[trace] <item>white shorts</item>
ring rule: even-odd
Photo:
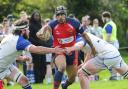
[[[48,54],[46,54],[46,62],[51,62],[52,60],[52,54],[50,53]]]
[[[95,68],[102,70],[112,68],[119,68],[127,64],[123,61],[123,60],[119,53],[117,52],[111,52],[104,55],[100,56],[93,57],[95,58],[90,59],[90,61],[94,64]]]
[[[20,78],[19,74],[20,75],[22,76],[23,75],[21,71],[15,66],[13,64],[11,65],[10,66],[10,67],[0,72],[0,78],[1,80],[7,77],[9,77],[10,78],[11,77],[12,80],[15,81],[19,81]],[[14,72],[11,71],[16,70],[17,72],[12,75],[15,77],[12,78],[10,75]],[[18,77],[19,79],[17,79]]]

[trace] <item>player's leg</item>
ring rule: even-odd
[[[122,60],[119,62],[114,66],[116,71],[123,76],[124,79],[128,79],[128,65]]]
[[[46,75],[45,76],[46,80],[46,84],[50,84],[52,82],[51,79],[52,73],[51,62],[52,58],[52,54],[46,54]]]
[[[78,76],[80,83],[81,89],[89,89],[89,80],[88,76],[92,75],[100,71],[101,71],[102,67],[104,69],[102,65],[102,61],[101,63],[99,62],[97,62],[96,58],[93,58],[89,60],[85,63],[84,64],[78,71]]]
[[[74,52],[73,51],[71,55],[66,55],[66,61],[67,65],[66,70],[68,78],[65,82],[66,83],[62,83],[62,89],[67,89],[68,86],[72,84],[75,80],[75,78],[77,74],[78,66],[77,67],[78,63],[78,53],[79,52],[75,51]]]
[[[30,85],[28,80],[26,76],[21,73],[15,66],[13,66],[9,68],[10,73],[8,73],[10,74],[5,77],[8,78],[18,83],[22,86],[23,89],[32,89],[31,85]]]
[[[78,69],[77,65],[69,65],[71,66],[67,66],[66,70],[68,78],[65,82],[66,83],[62,83],[62,89],[67,89],[67,87],[71,85],[75,80],[75,78],[77,74],[77,67]]]
[[[109,68],[110,74],[111,75],[109,79],[110,80],[118,80],[120,78],[118,78],[120,75],[115,69],[111,68]],[[111,44],[117,48],[118,50],[119,48],[119,44],[118,40],[115,41],[111,43]]]
[[[55,59],[55,64],[58,70],[56,72],[54,76],[54,88],[52,89],[58,89],[62,79],[64,71],[65,71],[66,67],[66,59],[65,55],[57,55]]]

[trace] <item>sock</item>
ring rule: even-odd
[[[34,70],[27,70],[26,75],[26,76],[29,80],[29,83],[32,83],[30,84],[35,83],[35,77],[33,71]]]
[[[56,71],[54,78],[54,88],[52,89],[58,89],[62,79],[63,75],[63,73],[59,71]]]
[[[67,79],[67,75],[64,74],[62,78],[62,82],[60,83],[65,83]]]
[[[27,86],[23,86],[23,89],[32,89],[31,85],[29,84],[25,85]]]
[[[67,87],[73,83],[69,82],[69,80],[65,80],[67,81],[64,83],[63,83],[65,87]]]

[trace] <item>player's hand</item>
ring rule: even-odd
[[[79,70],[84,64],[85,63],[81,63],[78,67]]]
[[[54,53],[58,54],[62,54],[65,53],[65,49],[61,48],[58,46],[54,48]]]
[[[23,56],[19,56],[15,59],[18,61],[24,62],[29,61],[27,62],[32,62],[32,58],[25,55],[21,55]]]
[[[65,47],[65,52],[66,54],[70,54],[71,52],[72,51],[73,51],[71,47]]]
[[[32,58],[29,57],[25,55],[23,56],[23,60],[28,62],[31,63],[32,62]]]

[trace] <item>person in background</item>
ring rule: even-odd
[[[54,54],[48,53],[50,54],[46,54],[46,73],[45,77],[46,81],[46,84],[51,84],[52,82],[52,70],[51,63],[53,59],[52,55]],[[49,40],[45,42],[47,46],[48,47],[52,47],[52,44],[53,40],[51,36]],[[45,24],[49,24],[47,23],[51,20],[48,18],[46,19],[45,20]]]
[[[96,17],[93,21],[93,25],[91,29],[91,33],[100,38],[102,38],[102,27],[99,26],[99,21]]]
[[[119,43],[117,37],[117,27],[114,21],[112,20],[111,13],[107,11],[104,11],[102,14],[102,19],[105,24],[102,30],[102,32],[103,40],[104,40],[111,44],[118,49],[119,49]],[[113,80],[119,80],[119,76],[120,76],[116,71],[111,68],[109,70],[111,74],[111,77],[108,79]]]
[[[9,23],[9,33],[12,33],[13,31],[14,28],[15,30],[14,23],[14,18],[12,14],[9,14],[7,17],[7,19]]]
[[[37,46],[47,46],[45,44],[46,42],[39,39],[36,35],[37,32],[42,28],[41,17],[41,16],[38,10],[34,10],[32,14],[31,15],[29,23],[29,30],[30,32],[29,37],[29,41],[33,44]],[[42,54],[37,54],[33,53],[31,54],[32,58],[33,62],[32,60],[34,67],[33,65],[35,79],[35,83],[43,83],[44,77],[45,79],[46,71],[46,56]]]
[[[84,17],[83,15],[81,22],[83,23],[81,25],[86,32],[90,32],[91,31],[91,27],[90,22],[91,24],[90,16],[89,15],[85,15]]]
[[[2,22],[3,26],[3,35],[5,35],[5,36],[9,34],[9,21],[5,16],[3,19],[3,24]]]
[[[21,22],[25,22],[29,23],[29,16],[28,16],[26,11],[21,11],[20,14],[20,18],[14,22],[14,24],[21,23]]]
[[[33,67],[32,58],[31,53],[26,51],[23,51],[22,55],[24,55],[28,56],[31,60],[31,61],[24,62],[23,65],[25,73],[24,71],[24,73],[28,79],[30,84],[31,84],[35,83],[35,79]]]

